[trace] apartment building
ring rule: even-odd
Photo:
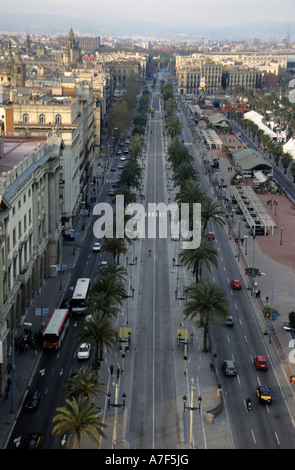
[[[186,66],[177,67],[176,72],[178,92],[180,94],[197,94],[203,87],[207,93],[215,93],[222,85],[222,66],[208,59],[204,59],[196,63],[187,64]]]
[[[45,274],[54,274],[49,266],[59,264],[59,259],[61,247],[61,229],[58,192],[59,188],[59,162],[63,151],[62,138],[54,133],[45,143],[15,138],[7,139],[0,138],[2,151],[0,162],[0,261],[1,265],[0,276],[0,347],[2,347],[2,363],[0,360],[0,385],[2,392],[5,382],[5,375],[7,371],[6,355],[11,349],[11,332],[24,314],[31,298],[39,291],[42,280]]]
[[[249,68],[240,66],[236,67],[232,66],[223,67],[223,82],[222,80],[223,87],[232,90],[237,86],[240,86],[244,88],[249,90],[258,88],[262,88],[265,82],[264,73],[254,68]]]
[[[269,74],[278,74],[279,70],[285,67],[286,61],[285,57],[257,54],[210,54],[208,57],[203,54],[193,54],[190,56],[176,56],[176,73],[178,88],[178,93],[182,94],[197,93],[202,81],[205,85],[206,92],[210,94],[216,92],[220,87],[232,89],[237,85],[245,87],[247,89],[264,87]]]
[[[62,137],[64,150],[60,159],[59,174],[59,192],[60,211],[63,224],[70,227],[74,225],[76,216],[80,208],[80,205],[84,198],[85,189],[88,182],[89,173],[93,163],[94,149],[93,89],[90,83],[75,83],[75,79],[65,77],[63,81],[42,91],[42,89],[35,93],[31,90],[12,90],[10,103],[5,106],[5,135],[11,135],[33,137],[49,136],[56,132]]]

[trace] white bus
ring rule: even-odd
[[[77,280],[77,281],[73,294],[70,304],[71,312],[80,314],[81,313],[85,310],[86,306],[85,302],[87,298],[90,287],[90,279],[88,278],[81,278]]]
[[[66,332],[69,326],[70,316],[68,309],[55,309],[52,314],[43,332],[43,347],[47,349],[58,349],[60,348]]]

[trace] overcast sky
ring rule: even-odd
[[[142,21],[172,26],[177,26],[181,29],[184,25],[197,27],[202,26],[242,26],[251,23],[260,23],[264,28],[269,23],[282,23],[285,29],[288,22],[290,23],[290,33],[293,20],[294,28],[293,34],[295,35],[295,0],[174,0],[49,0],[25,0],[13,0],[13,12],[30,14],[31,13],[58,15],[66,17],[77,25],[77,18],[95,20],[95,18],[104,19],[109,22],[112,18],[116,24],[130,20],[137,21]],[[0,1],[0,11],[11,12],[11,2]]]

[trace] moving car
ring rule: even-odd
[[[36,390],[34,391],[32,390],[28,392],[28,393],[24,403],[24,407],[29,410],[34,410],[38,407],[40,400],[41,394],[40,390]]]
[[[79,359],[88,359],[90,356],[91,345],[88,343],[82,343],[79,348],[78,350],[77,357]]]
[[[241,282],[242,281],[235,279],[231,281],[231,285],[233,289],[238,290],[242,288]]]
[[[121,161],[125,161],[126,159],[125,155],[122,155],[120,158]]]
[[[237,375],[237,371],[235,366],[235,362],[232,360],[224,360],[222,368],[225,375],[229,376],[233,376]]]
[[[108,265],[107,261],[101,261],[99,266],[99,270],[101,270],[101,271],[105,269],[106,267],[107,269],[107,263]]]
[[[42,445],[43,441],[43,435],[39,432],[30,432],[23,438],[21,440],[19,448],[22,449],[36,449],[40,447]]]
[[[110,189],[108,193],[109,196],[114,196],[115,194],[115,193],[114,189]]]
[[[232,315],[230,315],[226,317],[225,320],[226,326],[232,327],[234,324],[234,320]]]
[[[257,397],[260,402],[264,404],[269,404],[272,402],[272,398],[270,389],[266,386],[258,386],[257,388],[256,386],[256,391]]]
[[[121,169],[123,169],[123,165],[121,164],[119,164],[118,167],[119,171]]]
[[[97,242],[96,244],[95,242],[92,248],[92,251],[95,252],[100,252],[101,250],[101,244]]]
[[[284,322],[284,326],[283,326],[286,331],[290,331],[294,333],[295,333],[295,327],[292,327],[290,323],[288,322]]]
[[[214,239],[215,237],[215,235],[213,231],[211,231],[207,233],[208,240],[209,239]]]
[[[254,364],[256,368],[256,369],[261,370],[268,370],[268,366],[265,356],[255,355],[253,359],[254,360]]]
[[[112,166],[111,169],[112,172],[115,172],[116,171],[116,167],[114,166]]]

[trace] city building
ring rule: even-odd
[[[37,92],[27,89],[11,91],[10,102],[4,106],[5,110],[5,136],[10,135],[28,137],[49,137],[53,132],[57,132],[63,139],[64,150],[60,160],[59,171],[59,193],[60,211],[63,224],[72,227],[84,196],[85,189],[88,182],[89,172],[93,164],[94,150],[94,144],[93,93],[92,84],[82,82],[76,83],[74,77],[65,77],[58,83],[51,84]]]
[[[61,237],[61,222],[59,208],[59,163],[63,151],[62,138],[54,134],[47,140],[43,141],[1,137],[0,174],[0,262],[2,267],[0,273],[0,344],[3,360],[0,364],[0,386],[2,392],[5,382],[5,375],[7,371],[7,357],[11,351],[11,333],[15,327],[21,320],[32,297],[40,291],[42,280],[45,275],[55,275],[56,269],[51,267],[60,263]]]

